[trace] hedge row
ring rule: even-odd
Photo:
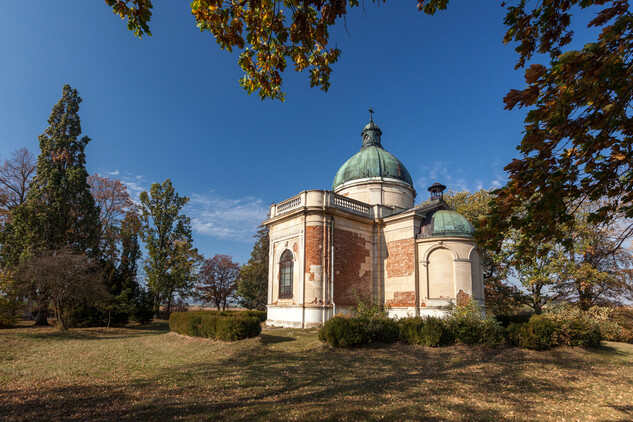
[[[208,311],[202,311],[200,312],[175,312],[170,315],[169,324],[170,330],[177,333],[197,337],[203,337],[225,341],[234,341],[258,336],[261,331],[261,319],[257,316],[249,315],[244,313],[230,312],[231,315],[224,315],[220,312]]]
[[[399,332],[398,323],[394,320],[387,318],[348,318],[341,316],[334,316],[323,325],[318,333],[319,340],[326,342],[336,347],[355,347],[374,342],[392,343],[398,340]]]
[[[453,313],[447,318],[422,317],[404,318],[395,321],[387,318],[370,319],[336,316],[325,323],[319,332],[319,339],[336,347],[357,347],[373,342],[391,343],[397,340],[412,344],[434,347],[458,343],[496,347],[502,345],[508,345],[537,350],[543,350],[559,346],[575,346],[596,347],[600,345],[602,338],[599,326],[589,318],[562,318],[556,315],[534,315],[525,323],[510,323],[506,329],[493,316],[485,317],[477,316],[470,313]]]
[[[267,311],[246,310],[240,311],[235,310],[231,311],[205,310],[201,311],[195,311],[177,312],[180,313],[186,313],[190,315],[204,315],[227,316],[231,317],[240,316],[252,316],[258,318],[261,322],[265,322],[267,318]]]

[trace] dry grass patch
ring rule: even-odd
[[[334,349],[319,342],[314,331],[265,328],[260,337],[233,343],[225,343],[168,333],[165,322],[149,326],[114,329],[78,329],[63,333],[52,329],[19,328],[0,332],[0,420],[220,420],[286,419],[295,420],[496,420],[633,420],[633,345],[610,343],[598,350],[565,348],[542,352],[514,349],[487,350],[462,346],[434,349],[402,344],[361,349]]]

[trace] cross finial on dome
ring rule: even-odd
[[[375,113],[373,109],[373,107],[370,107],[368,111],[370,112],[370,122],[373,122],[373,114]]]

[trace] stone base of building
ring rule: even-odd
[[[332,306],[328,305],[313,305],[305,306],[297,305],[268,305],[267,309],[268,315],[266,325],[273,327],[296,328],[312,328],[321,326],[334,315],[334,310]],[[389,307],[386,311],[388,317],[396,319],[419,316],[424,317],[435,317],[442,318],[447,316],[446,306],[451,301],[442,299],[429,300],[430,304],[420,307]],[[353,312],[349,306],[344,307],[336,307],[336,315],[351,316]],[[483,307],[483,301],[478,301],[481,307]]]
[[[327,305],[312,305],[308,306],[294,305],[286,305],[282,306],[268,305],[267,310],[267,318],[266,325],[274,327],[301,328],[308,328],[319,327],[332,316],[332,307]]]

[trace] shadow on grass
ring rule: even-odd
[[[63,331],[55,327],[22,327],[27,329],[19,333],[20,337],[28,339],[54,341],[77,340],[108,340],[153,335],[161,335],[169,332],[168,324],[164,322],[154,322],[146,325],[130,325],[123,327],[93,327],[76,329],[72,328],[67,331]]]
[[[287,342],[296,341],[296,339],[291,337],[275,335],[265,334],[261,333],[259,337],[260,337],[261,343],[265,345],[282,343]]]
[[[510,416],[505,412],[512,411],[516,415],[530,415],[533,404],[528,397],[548,398],[552,396],[569,397],[576,391],[566,380],[583,376],[587,362],[570,357],[564,350],[541,354],[515,349],[485,350],[463,346],[435,349],[404,345],[379,345],[363,349],[334,349],[315,342],[298,341],[294,336],[276,333],[234,344],[234,351],[226,358],[209,361],[205,360],[159,369],[146,377],[104,385],[94,384],[42,387],[35,389],[0,390],[0,419],[7,417],[17,420],[127,420],[258,420],[262,419],[335,420],[515,420],[517,416]],[[550,365],[564,374],[554,377],[536,377],[527,370],[528,365]],[[139,336],[166,332],[165,326],[139,331]],[[629,406],[611,407],[619,412],[631,412]],[[275,348],[267,348],[268,344],[280,344]]]

